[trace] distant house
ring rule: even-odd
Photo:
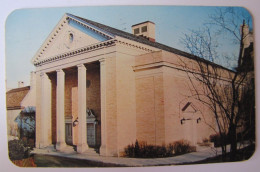
[[[11,135],[13,137],[19,137],[18,126],[18,122],[17,124],[16,119],[24,107],[21,106],[21,103],[26,95],[27,95],[30,89],[30,86],[25,86],[27,87],[23,87],[9,90],[6,94],[7,113],[7,120],[8,134],[9,138],[7,139],[11,139]]]
[[[32,121],[28,120],[22,120],[22,116],[24,116],[24,114],[30,114],[34,113],[35,115],[35,91],[33,82],[34,74],[32,71],[31,76],[31,86],[23,86],[23,82],[19,82],[18,84],[18,88],[12,89],[6,92],[6,98],[7,118],[7,122],[8,140],[19,138],[21,137],[21,132],[19,129],[23,128],[26,130],[30,131],[32,127],[33,126],[29,127],[29,125],[35,125]]]

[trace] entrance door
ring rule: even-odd
[[[87,126],[87,142],[90,147],[94,147],[95,145],[95,127],[94,123],[88,123]]]
[[[189,141],[192,145],[196,145],[197,143],[197,126],[195,121],[192,117],[190,120],[185,121],[184,128],[184,138]]]
[[[65,140],[67,145],[73,145],[72,140],[72,124],[70,123],[66,123],[65,126],[65,132],[66,136],[65,134]]]

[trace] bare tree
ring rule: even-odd
[[[224,9],[216,9],[215,13],[209,16],[210,19],[205,28],[198,30],[192,30],[189,34],[185,34],[181,41],[190,53],[194,55],[195,68],[189,70],[189,66],[186,62],[182,60],[182,66],[186,69],[190,84],[191,96],[206,106],[212,112],[220,135],[223,159],[226,157],[226,146],[229,142],[231,145],[230,153],[231,153],[230,160],[236,160],[237,146],[238,140],[237,135],[241,126],[245,128],[245,120],[254,113],[254,105],[250,108],[247,107],[249,99],[249,93],[254,95],[254,83],[249,82],[252,78],[252,63],[244,63],[246,56],[250,56],[250,57],[246,59],[251,59],[251,53],[246,51],[245,40],[248,35],[243,31],[247,26],[243,20],[240,20],[241,14],[237,13],[234,8],[228,8]],[[236,68],[232,70],[228,69],[216,64],[220,58],[225,62],[228,63],[230,56],[226,58],[220,56],[218,50],[218,41],[216,38],[221,34],[229,35],[228,36],[230,40],[231,38],[234,44],[239,44],[240,47],[236,57],[237,61]],[[214,33],[212,33],[210,27],[214,27]],[[253,100],[250,104],[254,104]],[[249,126],[254,124],[251,122]]]

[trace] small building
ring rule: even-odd
[[[9,90],[6,94],[7,102],[6,100],[7,108],[7,118],[8,136],[8,140],[12,138],[18,138],[20,134],[19,135],[18,124],[16,121],[16,119],[24,107],[21,106],[21,103],[24,98],[27,94],[29,92],[30,88],[28,85],[27,87],[23,87]]]
[[[168,144],[178,140],[185,139],[196,145],[214,132],[215,125],[214,120],[210,114],[210,110],[191,97],[189,81],[185,69],[181,63],[186,62],[188,69],[194,70],[194,56],[190,54],[156,42],[155,33],[155,24],[149,21],[133,25],[132,34],[89,20],[70,14],[65,14],[33,57],[32,62],[36,68],[36,147],[42,149],[54,145],[58,151],[63,151],[66,147],[74,145],[78,153],[83,153],[92,147],[100,149],[100,154],[106,156],[121,156],[126,146],[133,143],[137,140],[147,142],[148,144],[159,145]],[[227,69],[221,67],[224,71]]]
[[[30,86],[24,86],[24,85],[23,81],[19,81],[18,84],[18,88],[12,89],[6,92],[6,98],[7,118],[7,122],[8,140],[17,139],[21,138],[21,130],[19,129],[23,128],[27,131],[31,131],[31,128],[35,128],[35,123],[31,121],[28,118],[28,121],[22,121],[25,120],[21,118],[22,114],[26,114],[33,113],[33,119],[35,115],[35,91],[34,72],[31,72],[31,81]],[[31,125],[33,126],[28,126]]]

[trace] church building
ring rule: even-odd
[[[39,49],[32,61],[36,68],[35,72],[36,88],[36,148],[43,149],[53,145],[58,152],[70,147],[76,147],[75,151],[83,153],[94,148],[99,150],[99,154],[103,156],[122,156],[125,147],[138,141],[154,145],[161,145],[184,139],[196,146],[200,142],[215,132],[211,127],[215,125],[212,115],[204,115],[212,112],[208,109],[190,97],[190,87],[187,72],[181,63],[186,62],[188,68],[192,70],[194,66],[194,56],[190,54],[156,42],[155,33],[155,23],[148,21],[141,23],[132,26],[132,34],[102,24],[70,14],[65,14]]]

